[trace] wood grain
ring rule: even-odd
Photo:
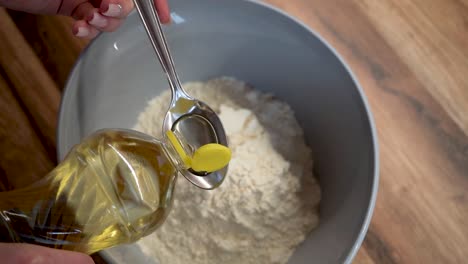
[[[57,87],[34,52],[25,40],[9,16],[4,9],[0,9],[0,51],[0,64],[8,79],[12,83],[11,87],[17,95],[38,128],[41,138],[48,152],[51,159],[55,160],[55,134],[57,115],[60,99],[60,94]]]
[[[377,126],[380,145],[381,163],[381,178],[378,199],[373,219],[367,236],[354,262],[362,264],[399,263],[466,263],[468,254],[468,150],[468,0],[293,0],[289,1],[267,0],[271,4],[300,19],[329,42],[353,69],[369,100]],[[36,171],[46,170],[41,161],[47,162],[47,153],[39,143],[46,134],[50,141],[54,137],[53,124],[48,118],[57,110],[59,89],[63,84],[74,61],[86,43],[73,38],[69,31],[70,20],[62,17],[35,16],[12,12],[13,19],[18,29],[0,12],[0,63],[5,77],[0,86],[0,111],[10,111],[7,118],[2,117],[0,150],[16,148],[15,162],[15,167],[0,163],[0,167],[15,168],[27,163],[30,176],[32,180]],[[24,88],[32,85],[19,78],[25,74],[35,76],[41,83],[42,95]],[[25,135],[31,135],[31,150],[20,144],[16,147],[18,136],[16,127]],[[48,124],[47,129],[36,129],[38,136],[34,137],[37,119]],[[31,157],[32,150],[39,161],[28,164],[25,157]],[[18,42],[27,49],[27,54],[12,44]],[[1,103],[16,99],[17,103],[2,107]],[[5,49],[14,51],[15,57],[3,54]],[[18,60],[12,67],[9,60]],[[46,69],[37,61],[39,57]],[[35,119],[33,113],[42,117]],[[35,95],[35,100],[27,99]],[[36,77],[46,75],[51,77]]]
[[[468,73],[468,7],[458,0],[432,0],[429,4],[424,0],[379,1],[366,0],[362,1],[356,1],[378,31],[395,52],[413,71],[415,78],[421,82],[432,96],[438,100],[450,116],[464,131],[468,131],[468,116],[465,111],[460,111],[459,105],[468,105]]]
[[[60,90],[63,90],[70,71],[83,48],[88,44],[88,40],[77,39],[71,32],[72,19],[68,17],[58,16],[39,16],[20,12],[10,11],[9,13],[16,25],[48,71],[50,76],[55,82]],[[30,25],[36,25],[33,27]]]
[[[426,38],[426,24],[417,23],[417,18],[405,24],[407,28],[419,33],[395,43],[388,40],[391,33],[383,34],[380,27],[374,26],[380,18],[379,24],[396,31],[403,30],[402,26],[390,19],[382,19],[383,14],[392,10],[385,7],[376,7],[382,15],[376,15],[376,10],[366,9],[364,3],[376,5],[390,4],[399,5],[396,1],[325,1],[314,0],[310,1],[297,1],[296,5],[279,4],[287,11],[299,17],[323,36],[341,53],[357,75],[370,101],[377,125],[381,151],[381,183],[375,214],[364,247],[365,253],[361,252],[356,261],[378,263],[464,263],[468,255],[468,250],[465,246],[468,242],[468,229],[464,223],[468,216],[467,190],[468,186],[468,147],[467,130],[461,117],[467,117],[468,109],[464,99],[468,94],[462,75],[451,76],[455,81],[441,87],[434,85],[434,81],[445,83],[447,63],[442,59],[448,56],[455,59],[450,61],[466,71],[465,61],[459,59],[461,51],[446,43],[443,35],[437,35],[430,39]],[[430,61],[422,55],[411,57],[402,53],[404,48],[409,53],[418,51],[421,46],[403,47],[406,42],[417,43],[434,47]],[[459,52],[441,53],[444,47],[455,49]],[[452,23],[451,18],[446,18],[447,23]],[[458,98],[453,101],[446,98]]]
[[[39,179],[47,173],[53,168],[53,163],[48,157],[47,153],[29,120],[27,115],[22,109],[10,88],[12,86],[3,78],[3,74],[0,74],[0,149],[2,150],[0,161],[0,191],[10,190],[15,188],[24,187],[28,185],[32,182]]]

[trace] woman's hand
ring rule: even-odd
[[[33,1],[29,0],[0,0],[0,6],[4,6],[11,9],[32,13],[43,14],[59,14],[73,17],[76,20],[72,28],[73,33],[78,37],[89,38],[93,38],[101,31],[114,31],[120,26],[123,20],[131,11],[134,7],[133,0],[37,0]],[[154,0],[157,11],[162,23],[166,23],[170,22],[169,8],[166,0]]]
[[[16,264],[59,264],[63,263],[68,264],[94,264],[94,261],[87,255],[80,253],[62,250],[48,248],[34,245],[26,244],[0,243],[0,251],[1,263]]]

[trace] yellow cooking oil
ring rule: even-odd
[[[26,188],[0,193],[0,237],[11,237],[11,241],[37,244],[50,247],[83,252],[89,254],[117,245],[132,242],[153,232],[164,220],[169,212],[177,173],[177,161],[173,160],[174,154],[168,145],[144,134],[135,131],[106,129],[94,133],[72,149],[62,163],[41,180]]]

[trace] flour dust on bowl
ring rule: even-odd
[[[313,154],[313,172],[305,172],[316,176],[320,185],[320,198],[319,219],[315,219],[317,196],[307,197],[311,210],[305,226],[312,230],[294,251],[288,263],[350,263],[358,250],[368,228],[376,196],[378,180],[378,158],[376,136],[368,106],[361,90],[345,64],[327,44],[300,23],[277,10],[256,2],[203,0],[197,1],[172,0],[171,4],[173,23],[164,29],[182,82],[193,87],[225,75],[246,82],[261,94],[273,94],[276,98],[290,106]],[[100,35],[88,48],[76,65],[67,84],[61,107],[58,132],[59,159],[63,158],[70,148],[84,137],[101,128],[135,128],[154,135],[158,134],[156,113],[144,117],[153,101],[153,109],[163,109],[154,104],[155,97],[161,98],[168,89],[167,82],[136,13],[133,13],[118,32]],[[260,134],[259,129],[270,135],[286,130],[284,119],[268,123],[268,117],[262,117],[247,105],[225,104],[218,107],[227,130],[231,130],[231,139],[235,145],[245,138],[229,120],[234,116],[248,116],[255,112],[257,119],[248,117],[252,135]],[[136,244],[121,246],[104,251],[102,255],[111,263],[157,263],[148,248],[142,245],[149,237]],[[269,164],[266,158],[275,159],[274,165],[279,171],[289,167],[277,156],[271,156],[280,150],[257,147],[266,145],[258,143],[255,148],[264,159],[257,159],[258,163]],[[177,245],[176,234],[172,233],[152,240],[162,242],[167,246],[173,241]],[[166,232],[183,214],[174,205],[174,218],[168,217]],[[267,197],[264,192],[258,197],[252,192],[247,194],[245,209],[254,201]],[[277,250],[270,248],[269,259],[260,259],[258,263],[274,263]],[[194,244],[191,248],[176,248],[173,252],[191,250],[193,254],[201,253]],[[185,186],[176,186],[176,196],[179,188],[180,195],[193,193]],[[212,247],[229,249],[233,244],[225,245],[227,238]],[[238,222],[247,221],[245,215],[236,214]],[[190,215],[195,227],[198,219],[196,215]],[[278,222],[278,230],[288,225]],[[268,200],[271,206],[282,202]],[[287,182],[288,177],[273,176]],[[276,107],[264,112],[274,114]],[[270,179],[272,174],[256,179]],[[196,233],[180,233],[194,237]],[[295,238],[299,239],[302,233],[298,232]],[[206,215],[217,213],[202,211]],[[296,153],[307,152],[305,148]],[[200,232],[199,237],[208,235]],[[147,120],[151,125],[145,126]]]

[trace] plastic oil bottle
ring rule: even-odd
[[[205,171],[212,171],[223,168],[229,162],[230,156],[229,148],[212,143],[202,147],[190,156],[183,147],[183,139],[171,132],[167,134],[166,140],[161,141],[139,132],[128,130],[105,129],[94,133],[72,149],[64,160],[51,172],[41,180],[25,188],[6,192],[0,192],[0,238],[9,238],[9,241],[31,243],[56,248],[78,251],[90,254],[116,245],[133,242],[153,232],[166,218],[170,210],[177,175],[180,170],[188,169],[194,164]]]

